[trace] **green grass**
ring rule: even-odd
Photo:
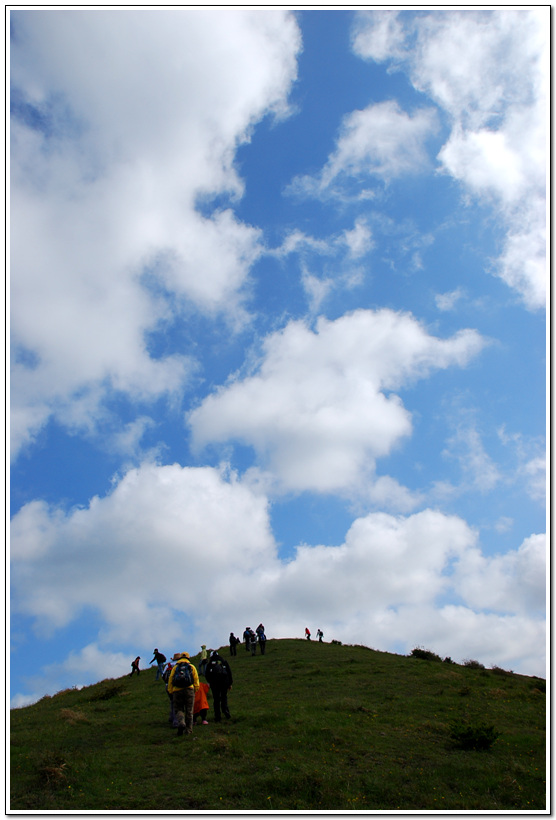
[[[267,641],[267,655],[251,657],[241,645],[231,662],[235,683],[228,699],[233,719],[214,725],[209,711],[209,725],[195,727],[193,735],[179,738],[168,722],[169,700],[153,668],[138,676],[106,680],[81,690],[68,690],[11,713],[11,810],[179,810],[188,811],[381,810],[546,810],[545,682],[541,679],[379,652],[365,647],[284,639]],[[488,751],[462,750],[450,736],[453,725],[492,726],[499,735]]]

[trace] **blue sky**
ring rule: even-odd
[[[330,638],[403,654],[420,645],[460,662],[469,658],[532,675],[545,675],[546,532],[546,163],[549,7],[536,10],[324,11],[250,10],[11,10],[11,154],[10,187],[11,703],[17,707],[62,689],[124,674],[137,653],[148,663],[155,645],[167,654],[225,643],[229,633],[263,621],[269,637],[302,637],[306,625]]]

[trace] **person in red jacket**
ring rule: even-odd
[[[200,681],[199,688],[195,694],[194,708],[193,713],[193,725],[195,725],[198,717],[200,717],[202,725],[208,725],[207,717],[209,706],[207,697],[210,687],[208,683],[201,683]]]

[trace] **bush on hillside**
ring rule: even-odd
[[[484,665],[478,661],[473,659],[467,659],[463,661],[463,666],[474,669],[483,670],[485,669]]]
[[[421,647],[416,647],[411,651],[410,656],[426,660],[437,661],[441,661],[440,656],[433,652],[425,649]]]
[[[485,723],[473,725],[462,721],[454,721],[450,726],[450,735],[458,747],[464,750],[473,750],[482,751],[490,749],[492,745],[501,734],[494,729],[494,726],[489,726]]]
[[[513,671],[504,670],[504,669],[499,667],[495,665],[491,669],[492,672],[497,675],[505,676],[509,676],[513,675]]]

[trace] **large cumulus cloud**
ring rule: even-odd
[[[290,559],[281,559],[270,528],[269,501],[225,468],[193,468],[147,463],[121,477],[107,497],[93,499],[87,508],[64,511],[33,501],[15,515],[12,528],[13,610],[32,617],[37,633],[47,638],[76,620],[83,611],[94,612],[99,620],[98,636],[82,650],[70,654],[57,673],[69,686],[98,680],[99,654],[116,660],[111,674],[124,674],[128,666],[120,660],[139,646],[158,645],[162,635],[167,648],[194,648],[201,643],[222,645],[231,629],[237,632],[255,619],[264,621],[270,637],[301,637],[305,625],[325,630],[326,637],[392,651],[424,645],[459,660],[472,656],[530,674],[543,674],[544,620],[540,609],[544,586],[544,537],[535,535],[502,557],[488,557],[482,552],[477,533],[460,517],[429,509],[405,517],[373,512],[354,521],[339,546],[299,545]],[[459,603],[446,604],[447,596],[456,594]]]
[[[326,492],[353,492],[372,476],[376,459],[386,455],[411,431],[411,416],[395,391],[437,369],[466,365],[481,349],[486,341],[474,330],[463,330],[448,339],[435,338],[411,315],[385,310],[360,310],[333,321],[320,317],[314,332],[302,321],[290,322],[284,330],[266,338],[259,372],[233,382],[207,398],[189,417],[196,445],[236,439],[255,448],[264,466],[270,468],[286,489]]]
[[[219,11],[151,11],[37,11],[12,13],[11,256],[12,284],[11,303],[14,363],[12,390],[13,453],[32,438],[52,413],[67,426],[91,428],[108,389],[119,391],[136,400],[149,400],[181,390],[193,365],[184,355],[153,355],[147,336],[171,323],[187,301],[208,314],[224,313],[235,323],[243,321],[242,289],[260,249],[260,231],[237,220],[230,207],[199,209],[209,197],[242,195],[242,183],[233,165],[237,145],[249,139],[252,126],[266,114],[283,115],[287,109],[287,94],[296,75],[300,35],[293,15],[286,12]]]
[[[493,205],[505,229],[506,237],[497,265],[497,273],[519,294],[530,309],[542,308],[546,299],[546,168],[548,57],[548,17],[540,10],[504,10],[482,11],[465,10],[449,12],[409,15],[395,11],[361,12],[353,29],[353,50],[364,59],[391,63],[392,67],[406,71],[415,88],[429,96],[448,115],[451,131],[438,156],[442,170],[461,182],[467,193]]]

